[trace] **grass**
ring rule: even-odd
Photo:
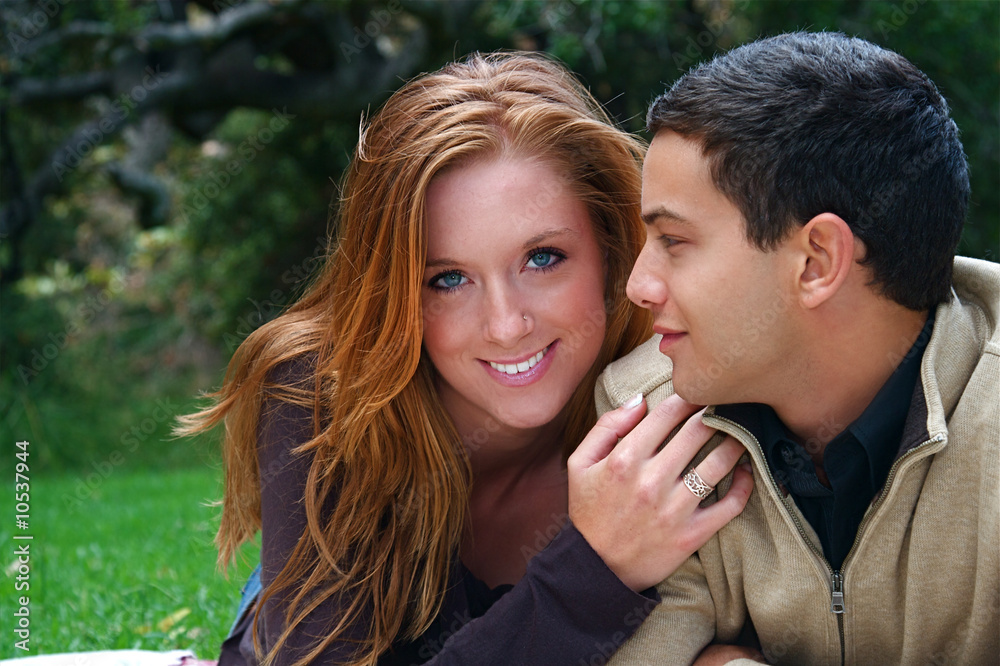
[[[158,471],[121,466],[102,477],[93,470],[31,479],[30,530],[33,541],[13,541],[13,492],[4,492],[0,505],[5,509],[0,526],[0,542],[5,543],[2,567],[0,602],[4,639],[0,644],[0,658],[72,651],[115,649],[191,649],[201,658],[215,659],[235,612],[241,586],[260,554],[257,546],[247,545],[242,560],[231,570],[228,581],[216,568],[213,539],[218,523],[219,508],[208,504],[221,495],[221,474],[217,469],[205,468]],[[13,648],[12,621],[18,595],[30,595],[31,640],[29,653]],[[16,545],[30,543],[30,591],[16,592],[17,561],[14,553]]]

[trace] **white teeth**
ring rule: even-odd
[[[539,351],[536,355],[531,357],[526,361],[515,364],[501,364],[490,361],[489,365],[499,372],[503,372],[509,375],[513,375],[518,373],[525,372],[536,365],[544,356],[548,348]]]

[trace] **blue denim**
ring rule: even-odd
[[[261,592],[262,586],[260,577],[262,564],[258,563],[241,590],[241,599],[236,617],[228,634],[231,636],[246,612],[252,608]]]

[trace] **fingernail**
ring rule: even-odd
[[[752,474],[752,467],[751,463],[747,462],[740,464],[740,467],[746,471],[748,473]]]
[[[624,406],[625,408],[630,409],[634,408],[638,406],[642,403],[644,395],[640,392],[627,402]]]

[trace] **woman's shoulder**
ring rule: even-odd
[[[266,392],[270,393],[276,390],[309,390],[314,388],[318,361],[318,356],[314,351],[275,362],[268,370],[265,376],[264,387]]]
[[[316,435],[316,355],[304,355],[280,362],[268,371],[262,387],[262,399],[257,427],[258,460],[262,477],[268,470],[284,470],[292,459],[299,457],[295,453],[296,449]]]

